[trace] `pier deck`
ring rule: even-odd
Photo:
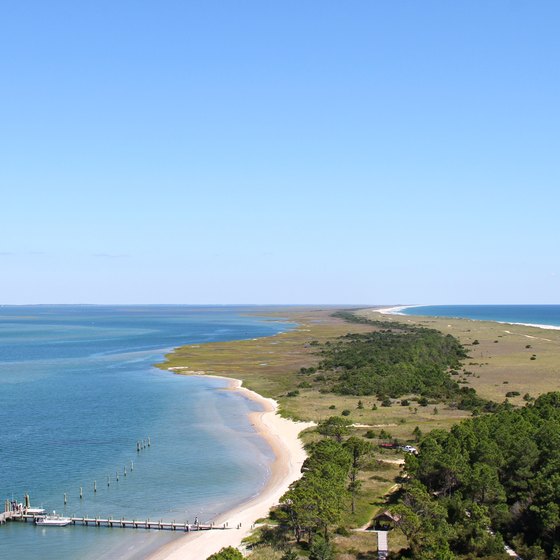
[[[19,512],[8,511],[0,513],[0,525],[4,524],[8,521],[16,518],[20,518],[21,517],[21,513]]]
[[[195,524],[171,522],[167,522],[160,520],[156,521],[148,519],[146,520],[133,520],[93,517],[69,517],[73,525],[91,526],[96,527],[147,529],[154,530],[164,530],[190,532],[213,530],[225,530],[230,529],[227,523],[220,525],[216,525],[212,523],[201,524],[197,523]],[[29,521],[33,521],[39,516],[30,514],[18,512],[5,512],[0,515],[0,524],[16,520],[25,522]]]

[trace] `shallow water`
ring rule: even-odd
[[[226,384],[220,379],[178,376],[152,367],[167,349],[182,344],[255,337],[276,334],[290,325],[241,316],[245,308],[166,306],[121,307],[105,306],[0,307],[0,497],[21,499],[28,491],[33,505],[67,514],[184,521],[208,520],[259,492],[266,480],[272,453],[267,444],[255,434],[246,414],[258,406],[236,393],[223,389]],[[15,552],[24,559],[40,555],[43,559],[98,558],[138,558],[177,536],[163,531],[74,527],[41,529],[30,524],[10,523],[0,528],[0,558]],[[136,442],[150,436],[151,446],[137,453]],[[69,502],[64,507],[64,492]]]

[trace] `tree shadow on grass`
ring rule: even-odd
[[[356,560],[376,560],[378,559],[378,555],[377,551],[366,551],[368,552],[363,552],[359,553],[356,557]]]

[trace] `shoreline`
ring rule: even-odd
[[[228,523],[228,529],[208,531],[187,535],[165,545],[147,557],[147,560],[203,560],[227,546],[239,547],[242,540],[250,534],[257,519],[267,517],[271,507],[277,505],[281,497],[293,482],[301,477],[301,467],[307,455],[299,438],[299,434],[304,430],[315,425],[313,422],[297,422],[283,418],[278,413],[278,403],[242,386],[242,380],[217,375],[193,374],[227,380],[229,384],[228,390],[236,391],[242,396],[260,404],[264,410],[248,414],[249,418],[258,435],[267,441],[273,451],[274,459],[270,467],[270,475],[263,489],[255,496],[234,508],[219,515],[214,521],[217,526]],[[171,373],[178,373],[172,369]]]
[[[371,310],[381,314],[396,315],[405,315],[402,310],[413,307],[419,307],[422,305],[399,305],[401,306],[384,307],[377,309],[373,309]]]
[[[440,319],[456,319],[485,322],[491,322],[506,325],[510,325],[523,326],[543,329],[548,330],[560,330],[560,326],[554,325],[540,324],[517,322],[503,321],[488,319],[475,319],[467,317],[457,317],[441,315],[428,315],[424,316],[418,315],[409,315],[405,313],[402,313],[402,310],[412,308],[429,306],[427,305],[417,304],[415,305],[410,305],[396,306],[377,309],[373,309],[372,311],[382,314],[412,317],[428,317]]]

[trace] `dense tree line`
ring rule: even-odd
[[[522,409],[514,409],[509,405],[502,405],[496,414],[477,417],[454,426],[450,432],[434,430],[421,441],[419,456],[407,457],[407,472],[410,478],[405,488],[401,503],[395,510],[401,517],[400,525],[409,539],[412,557],[423,560],[461,557],[474,558],[502,558],[503,538],[512,543],[517,552],[526,560],[560,559],[560,393],[547,393]]]
[[[360,487],[358,476],[372,450],[371,444],[362,438],[354,437],[347,437],[348,422],[338,417],[333,417],[322,422],[319,426],[319,432],[328,437],[307,446],[308,456],[302,467],[302,477],[291,485],[290,489],[281,498],[279,508],[273,512],[272,517],[279,523],[276,527],[263,535],[263,540],[276,547],[285,550],[291,540],[295,539],[298,546],[307,550],[310,560],[327,560],[335,556],[331,538],[332,530],[339,525],[345,513],[354,510],[354,498]],[[297,557],[288,550],[285,555],[286,558]]]
[[[303,466],[303,476],[293,484],[289,491],[280,499],[283,506],[283,521],[293,532],[295,538],[298,543],[304,538],[311,542],[317,534],[328,541],[329,529],[338,523],[347,504],[349,495],[347,488],[352,459],[350,454],[343,445],[334,439],[324,439],[311,447],[309,456]]]
[[[467,357],[465,349],[456,338],[433,329],[386,321],[371,321],[347,312],[339,312],[334,315],[350,321],[370,324],[378,329],[370,333],[348,334],[322,346],[320,351],[322,358],[317,370],[301,371],[302,375],[313,375],[325,383],[329,390],[342,394],[361,395],[376,395],[382,400],[387,397],[398,398],[404,395],[414,394],[429,399],[443,400],[456,403],[457,407],[465,409],[491,408],[486,401],[478,397],[472,388],[462,387],[452,379],[451,373],[461,368],[461,361]]]

